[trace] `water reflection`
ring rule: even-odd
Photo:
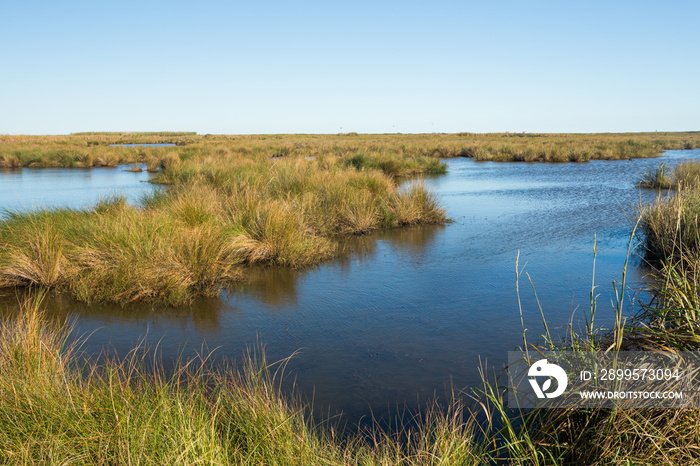
[[[93,206],[99,199],[113,195],[124,195],[130,204],[137,204],[144,195],[162,187],[146,183],[153,174],[146,172],[135,173],[126,171],[131,165],[112,168],[103,167],[84,169],[80,168],[62,169],[45,168],[39,169],[26,168],[16,169],[0,169],[0,219],[5,211],[24,211],[39,208],[65,207],[78,209]]]
[[[434,240],[436,234],[443,229],[445,225],[425,225],[378,232],[344,238],[340,244],[341,254],[330,262],[300,270],[263,266],[249,269],[245,282],[238,285],[232,285],[226,294],[232,299],[234,295],[243,293],[256,299],[272,312],[290,309],[299,304],[299,297],[297,291],[298,282],[304,280],[307,274],[316,273],[331,266],[347,276],[358,265],[376,260],[377,254],[386,252],[380,246],[383,242],[391,248],[392,254],[399,251],[413,256],[417,259],[423,258],[428,245]]]
[[[288,365],[289,380],[314,406],[317,413],[343,411],[351,423],[370,413],[381,415],[389,407],[414,406],[454,387],[459,389],[480,384],[479,366],[484,361],[497,368],[505,362],[508,352],[523,342],[515,283],[515,260],[520,252],[520,265],[532,277],[538,300],[524,274],[521,280],[523,318],[528,338],[534,343],[541,331],[540,302],[552,332],[563,336],[570,325],[580,331],[587,311],[592,280],[594,234],[597,239],[596,281],[599,298],[597,324],[610,327],[614,318],[609,305],[614,282],[621,279],[636,203],[652,200],[656,193],[637,189],[635,183],[645,171],[663,161],[672,164],[685,158],[700,158],[700,150],[670,152],[667,158],[560,165],[512,163],[477,163],[466,159],[449,160],[449,174],[425,179],[455,222],[445,225],[392,230],[346,239],[342,256],[316,267],[299,270],[260,268],[251,272],[247,283],[225,291],[218,300],[199,300],[190,307],[174,309],[145,306],[86,306],[57,296],[47,301],[54,314],[76,318],[76,334],[92,334],[86,348],[98,354],[106,345],[124,355],[147,333],[165,357],[195,356],[205,344],[221,357],[236,358],[260,340],[272,361],[302,350]],[[643,267],[630,266],[627,282],[635,289],[646,280]]]
[[[299,273],[295,271],[283,268],[271,267],[256,267],[251,270],[244,284],[231,286],[227,293],[233,293],[246,292],[266,305],[268,309],[282,309],[297,303],[296,283]]]
[[[224,308],[219,298],[199,299],[196,306],[185,306],[175,307],[136,303],[125,305],[110,303],[88,304],[76,301],[65,293],[50,292],[43,299],[43,303],[50,316],[58,321],[71,321],[77,317],[81,321],[96,321],[106,327],[112,324],[155,324],[176,325],[182,328],[192,327],[197,333],[208,336],[215,336],[220,335],[221,328],[219,315]],[[35,291],[24,289],[13,291],[3,290],[0,294],[0,315],[9,316],[16,314],[20,309],[21,303],[35,296]],[[232,310],[226,308],[226,313]]]

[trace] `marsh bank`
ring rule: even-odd
[[[288,366],[289,379],[318,411],[344,412],[350,420],[405,405],[412,406],[444,393],[450,384],[459,389],[477,384],[480,360],[500,368],[508,352],[523,341],[515,289],[515,259],[520,250],[520,264],[530,274],[551,329],[563,334],[568,324],[579,325],[588,306],[593,260],[594,233],[597,237],[596,281],[600,297],[598,325],[610,324],[612,315],[606,311],[614,279],[619,281],[633,219],[633,205],[653,199],[654,191],[641,191],[634,185],[644,171],[664,161],[673,164],[682,159],[700,157],[699,150],[666,152],[666,158],[565,164],[478,163],[468,159],[448,160],[449,174],[427,178],[426,184],[435,191],[454,223],[442,226],[425,226],[381,232],[349,239],[349,251],[341,257],[307,269],[261,268],[250,282],[223,292],[219,299],[197,300],[190,307],[172,308],[147,305],[85,305],[60,296],[48,302],[52,313],[74,317],[76,335],[91,335],[82,349],[97,355],[106,348],[123,355],[146,337],[168,361],[180,356],[190,357],[208,347],[219,357],[237,358],[246,347],[262,341],[271,360],[284,358],[300,349]],[[520,280],[524,319],[529,336],[539,335],[541,316],[528,282]],[[644,268],[632,267],[629,285],[636,290],[644,279]],[[95,200],[66,196],[64,205],[81,208]],[[39,184],[30,184],[24,195],[19,189],[10,194],[26,203]],[[7,292],[3,299],[11,308],[17,297]],[[148,174],[122,173],[133,181]],[[2,206],[12,202],[3,193]]]

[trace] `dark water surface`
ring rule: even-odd
[[[244,349],[262,341],[270,360],[282,359],[299,350],[287,367],[287,385],[294,384],[307,401],[312,399],[317,412],[344,412],[351,423],[372,412],[379,417],[392,408],[421,405],[452,387],[458,389],[478,385],[480,360],[498,368],[507,361],[507,352],[523,342],[516,292],[516,257],[520,250],[520,264],[532,278],[551,331],[563,336],[570,321],[578,330],[588,310],[592,276],[594,233],[597,237],[596,292],[599,296],[597,325],[612,325],[612,281],[621,279],[636,204],[652,200],[656,193],[638,189],[634,184],[648,168],[700,156],[700,150],[668,152],[664,158],[567,164],[480,163],[467,159],[448,160],[449,174],[426,179],[454,222],[448,225],[395,230],[351,239],[350,254],[306,270],[259,269],[249,285],[225,292],[220,299],[196,301],[191,307],[174,309],[139,305],[123,307],[111,305],[90,306],[55,297],[49,304],[56,314],[68,314],[76,319],[76,334],[91,335],[83,348],[92,353],[100,353],[105,347],[124,355],[146,335],[166,359],[194,356],[205,345],[220,357],[240,358]],[[520,286],[525,326],[530,340],[535,342],[541,330],[541,317],[532,288],[523,274]],[[638,290],[645,271],[633,259],[627,283]],[[4,188],[0,188],[0,205],[13,205]],[[48,191],[52,187],[37,184],[35,189]],[[0,187],[10,175],[0,173]]]

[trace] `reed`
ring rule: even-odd
[[[693,188],[700,185],[700,162],[694,161],[686,161],[678,164],[672,169],[665,163],[660,164],[656,169],[650,169],[644,174],[642,179],[639,183],[639,187],[655,189],[672,189]]]

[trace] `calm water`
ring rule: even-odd
[[[21,169],[0,169],[0,209],[14,211],[32,210],[38,207],[58,207],[85,208],[93,205],[101,198],[112,195],[124,195],[130,203],[135,204],[145,194],[159,188],[146,182],[152,175],[145,171],[140,173],[128,172],[124,169],[133,167],[133,163],[115,168],[65,169],[42,168],[38,169],[25,168]],[[145,164],[141,164],[141,168],[145,170]],[[4,214],[0,211],[0,217]]]
[[[520,250],[520,264],[531,276],[551,330],[562,335],[570,321],[578,329],[588,308],[592,275],[594,233],[597,237],[596,290],[600,296],[597,323],[606,327],[612,323],[612,282],[621,278],[633,216],[633,205],[653,199],[654,193],[634,187],[642,172],[664,161],[671,164],[685,158],[700,158],[700,150],[671,152],[659,159],[568,164],[476,163],[467,159],[448,160],[449,174],[427,179],[454,222],[444,226],[404,229],[351,239],[351,254],[307,270],[259,269],[249,285],[223,293],[220,299],[197,301],[192,307],[175,309],[144,306],[87,306],[57,297],[51,304],[54,312],[75,317],[77,334],[91,335],[84,349],[99,354],[105,347],[124,355],[146,335],[166,359],[191,356],[206,346],[221,357],[238,358],[245,348],[262,341],[271,360],[281,359],[299,350],[287,367],[287,385],[295,384],[302,395],[312,401],[317,412],[344,412],[351,423],[372,412],[379,416],[399,407],[423,404],[452,385],[457,389],[478,385],[480,360],[498,368],[507,360],[507,352],[523,342],[515,283],[516,257]],[[528,339],[535,341],[541,330],[541,318],[532,289],[523,274],[520,290]],[[643,280],[643,270],[635,265],[630,270],[627,281],[636,289]],[[2,205],[11,204],[4,193],[4,180],[13,174],[1,174]],[[48,184],[34,184],[36,190],[54,189]],[[69,178],[75,171],[63,171]]]

